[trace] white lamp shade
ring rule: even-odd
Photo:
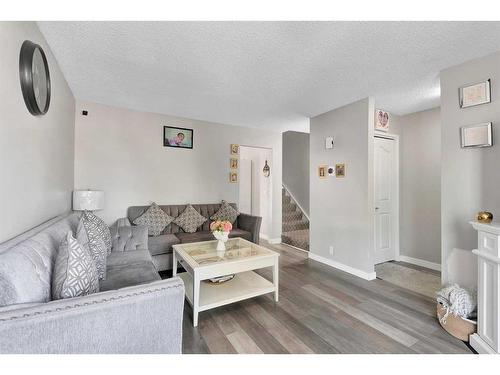
[[[104,192],[96,190],[75,190],[73,193],[73,210],[78,211],[84,211],[82,210],[92,211],[99,210],[104,208]]]

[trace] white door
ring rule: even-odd
[[[243,213],[252,214],[252,161],[247,159],[240,159],[239,172],[239,200],[238,207],[239,211]]]
[[[375,250],[374,263],[376,264],[396,259],[396,243],[398,236],[396,202],[398,198],[397,167],[396,140],[390,139],[375,137],[374,144],[374,181],[375,189],[374,193],[375,201]]]

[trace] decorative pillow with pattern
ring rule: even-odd
[[[93,224],[84,219],[84,215],[82,215],[77,228],[76,239],[83,248],[89,252],[95,264],[99,279],[106,280],[106,270],[107,250],[104,241]]]
[[[188,204],[186,208],[173,222],[183,229],[186,233],[195,233],[200,226],[208,219],[196,211],[192,205]]]
[[[175,219],[170,216],[164,211],[155,203],[152,203],[150,207],[141,215],[133,221],[133,224],[146,226],[148,229],[148,236],[159,236],[165,228],[167,226]]]
[[[104,241],[107,251],[108,256],[111,252],[112,246],[112,240],[110,230],[104,221],[93,213],[89,211],[84,211],[84,220],[86,221],[85,225],[93,227],[98,233]]]
[[[238,211],[225,201],[222,201],[222,202],[221,206],[217,212],[210,217],[210,219],[216,221],[216,220],[220,220],[222,221],[226,220],[234,224],[237,218],[240,214],[240,212]]]
[[[67,236],[62,240],[58,250],[54,267],[52,282],[52,296],[53,300],[77,297],[99,292],[99,282],[96,268],[90,254],[78,242],[73,236],[71,232],[68,232]]]

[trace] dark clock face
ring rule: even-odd
[[[47,61],[43,50],[40,46],[29,41],[25,41],[21,47],[20,60],[20,78],[22,91],[25,103],[30,113],[34,115],[44,115],[48,110],[50,102],[50,76]]]

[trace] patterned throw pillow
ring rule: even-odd
[[[96,230],[103,240],[105,244],[107,251],[108,256],[111,252],[112,246],[112,240],[110,230],[104,221],[93,213],[89,211],[84,211],[84,220],[86,221],[85,225],[90,226]]]
[[[76,239],[83,248],[88,251],[92,258],[96,267],[99,279],[106,280],[106,270],[107,250],[104,242],[96,228],[89,222],[85,220],[83,214],[77,228]]]
[[[53,300],[77,297],[99,292],[99,284],[97,272],[94,262],[88,252],[78,242],[73,236],[71,232],[68,232],[67,236],[61,241],[55,263],[52,281],[52,296]]]
[[[140,216],[133,221],[133,224],[138,225],[143,225],[147,227],[149,236],[159,236],[167,225],[168,225],[175,219],[162,210],[156,203],[152,203],[150,207]]]
[[[183,229],[186,233],[195,233],[198,227],[202,225],[207,219],[199,213],[193,208],[190,203],[186,208],[173,222]]]
[[[238,211],[225,201],[222,201],[222,202],[221,206],[217,212],[210,217],[210,219],[215,221],[218,220],[226,220],[234,224],[237,218],[240,214]]]

